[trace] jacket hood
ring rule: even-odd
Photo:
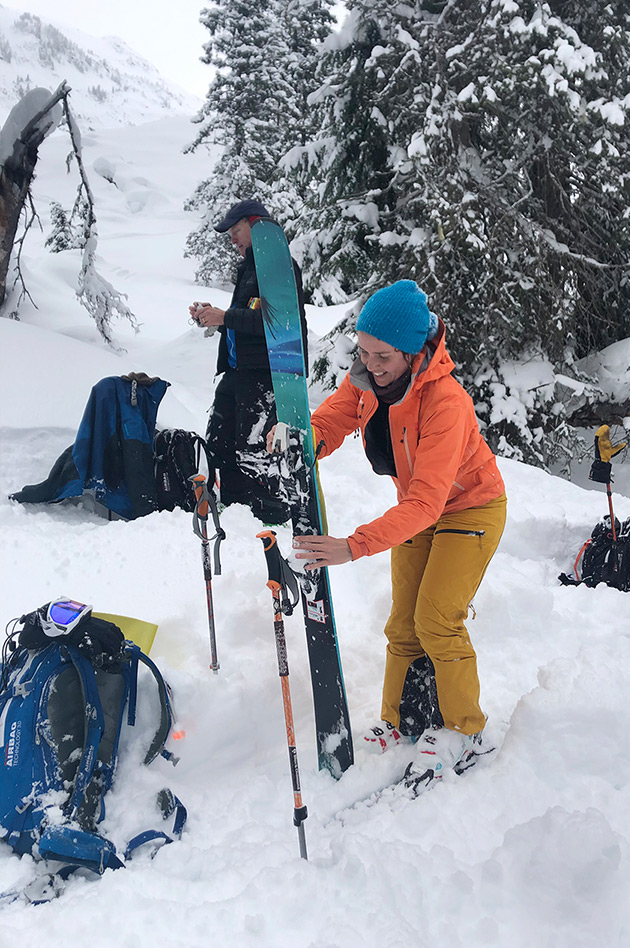
[[[427,382],[450,374],[456,366],[445,348],[445,326],[442,320],[438,318],[438,330],[434,338],[426,344],[422,351],[415,357],[411,367],[412,375],[409,387],[404,397],[412,387],[422,385]],[[350,369],[350,380],[357,388],[363,391],[373,391],[367,369],[358,357]]]

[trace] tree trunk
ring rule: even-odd
[[[18,141],[12,155],[5,163],[0,172],[0,306],[4,302],[6,291],[6,282],[12,250],[21,214],[32,178],[37,157],[39,143],[26,145]]]
[[[4,303],[9,264],[21,213],[29,191],[38,155],[38,149],[45,137],[56,123],[55,118],[43,119],[69,90],[64,82],[55,93],[51,94],[49,102],[26,122],[15,138],[12,154],[6,158],[0,170],[0,306]]]

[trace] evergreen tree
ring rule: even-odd
[[[291,94],[286,104],[291,114],[290,133],[287,139],[288,147],[308,142],[315,128],[315,116],[308,104],[308,98],[316,87],[315,75],[322,45],[331,32],[334,21],[331,12],[333,0],[277,0],[276,8],[281,34],[284,39],[283,62],[279,63],[291,90]]]
[[[289,239],[295,236],[299,229],[298,221],[303,209],[309,190],[309,183],[287,172],[292,166],[292,155],[315,135],[317,117],[308,100],[316,87],[315,77],[322,44],[331,32],[333,21],[331,10],[333,0],[277,0],[278,20],[284,43],[282,58],[280,65],[291,91],[286,103],[287,112],[284,118],[288,130],[282,155],[275,170],[270,186],[272,193],[270,200],[277,218],[283,223]]]
[[[50,248],[51,252],[58,253],[75,247],[74,236],[72,230],[71,223],[66,212],[60,203],[53,201],[50,205],[50,213],[52,228],[51,232],[44,245]]]
[[[474,394],[492,446],[534,462],[548,462],[567,430],[556,386],[542,384],[533,392],[508,392],[521,402],[519,412],[500,410],[506,391],[505,361],[536,357],[562,369],[579,357],[628,334],[627,300],[628,222],[622,220],[628,181],[622,158],[624,132],[620,104],[627,92],[630,60],[627,28],[615,32],[620,45],[613,51],[611,35],[623,16],[620,3],[603,15],[585,18],[579,5],[559,2],[564,14],[577,13],[578,23],[564,21],[545,3],[487,0],[457,4],[434,32],[436,80],[432,99],[410,144],[414,168],[397,176],[426,240],[419,246],[413,239],[401,246],[389,269],[393,277],[411,272],[420,279],[449,327],[449,343]],[[588,19],[589,46],[578,33]]]
[[[306,95],[302,86],[312,74],[316,44],[330,28],[330,0],[260,0],[254,8],[241,0],[216,0],[202,15],[202,21],[212,35],[205,47],[205,59],[216,71],[198,119],[201,127],[190,150],[205,142],[218,146],[218,157],[209,178],[200,183],[187,205],[188,209],[203,209],[205,217],[199,229],[188,236],[186,254],[201,259],[196,278],[205,283],[225,279],[231,257],[228,243],[218,241],[212,225],[231,204],[248,197],[257,197],[282,219],[284,210],[295,203],[293,194],[278,179],[279,158],[304,135],[305,117],[302,111]]]
[[[83,249],[88,237],[86,224],[90,212],[89,205],[82,194],[78,196],[70,216],[59,202],[53,201],[50,205],[50,215],[52,227],[51,232],[45,242],[45,246],[50,248],[51,253],[57,253],[70,249]]]
[[[630,246],[625,116],[630,100],[630,22],[622,2],[601,5],[567,0],[480,0],[387,7],[380,16],[370,0],[354,1],[353,10],[358,23],[369,14],[391,39],[377,59],[381,73],[375,86],[367,86],[374,54],[364,60],[362,115],[373,115],[376,107],[385,120],[364,148],[386,158],[378,168],[383,189],[376,202],[367,188],[355,197],[354,217],[364,222],[355,229],[369,253],[359,258],[364,270],[352,265],[337,286],[364,294],[397,278],[415,278],[429,294],[431,304],[447,323],[449,345],[495,449],[544,464],[567,429],[554,375],[588,352],[630,334],[628,296]],[[340,175],[320,163],[321,220],[330,206],[342,207],[348,193]],[[328,155],[341,154],[350,131],[332,104],[327,110]],[[540,380],[526,392],[510,376],[510,360],[538,359]],[[320,238],[320,252],[330,248],[334,267],[336,248],[327,240],[330,229]],[[330,261],[313,262],[313,274],[324,273]],[[406,110],[402,77],[408,81]],[[406,40],[406,58],[400,46],[400,36]]]
[[[330,41],[319,66],[320,87],[310,98],[318,128],[315,138],[293,153],[294,169],[308,202],[302,219],[307,281],[315,299],[328,303],[349,298],[370,281],[378,254],[376,239],[397,202],[392,186],[393,158],[402,129],[408,121],[420,64],[415,43],[408,28],[417,16],[414,7],[390,0],[348,0],[349,17],[340,34]]]

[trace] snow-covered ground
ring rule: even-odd
[[[147,768],[138,765],[141,734],[127,734],[103,832],[119,844],[156,821],[154,794],[166,783],[180,796],[190,814],[183,840],[161,850],[153,860],[140,852],[128,868],[96,878],[72,878],[59,899],[37,908],[16,902],[1,909],[0,946],[89,944],[94,948],[228,948],[395,948],[438,944],[447,948],[622,948],[630,943],[630,748],[627,725],[630,631],[625,594],[609,589],[564,588],[556,581],[607,507],[604,489],[587,490],[513,461],[500,462],[510,498],[507,530],[475,601],[476,618],[469,623],[479,660],[483,704],[498,754],[461,778],[453,775],[419,800],[388,796],[376,802],[364,799],[400,775],[409,757],[403,748],[376,759],[357,746],[356,765],[338,781],[317,769],[309,678],[303,628],[298,614],[286,622],[291,679],[310,861],[299,859],[265,563],[256,522],[245,507],[229,508],[224,515],[223,573],[214,582],[220,673],[212,676],[199,543],[184,512],[160,513],[129,523],[108,521],[79,506],[23,507],[7,501],[8,492],[43,479],[61,450],[72,442],[91,386],[104,376],[135,370],[160,375],[172,383],[159,412],[159,424],[202,430],[212,396],[216,343],[187,324],[187,304],[201,295],[225,304],[227,294],[193,285],[193,263],[182,258],[183,239],[195,221],[180,208],[209,163],[207,154],[180,155],[191,129],[184,118],[84,135],[84,155],[95,192],[99,219],[99,267],[128,300],[143,326],[138,337],[121,324],[115,334],[128,353],[114,354],[103,346],[88,316],[73,297],[80,256],[74,251],[54,256],[43,250],[49,200],[70,204],[76,183],[64,173],[68,143],[61,130],[44,143],[35,194],[45,232],[31,231],[24,249],[24,272],[37,309],[23,303],[20,322],[0,318],[0,602],[3,624],[58,595],[68,595],[110,612],[137,616],[159,624],[152,654],[174,689],[180,727],[186,732],[176,770],[162,760]],[[382,630],[391,603],[387,554],[330,570],[351,717],[356,737],[378,717],[384,650]],[[321,465],[331,533],[341,537],[394,502],[393,485],[371,473],[355,438]],[[19,858],[0,844],[0,892],[27,884],[38,870],[30,857]],[[310,310],[311,328],[319,336],[329,328],[339,311]],[[616,514],[630,517],[630,497],[615,494]],[[288,552],[291,534],[281,527],[280,544]]]

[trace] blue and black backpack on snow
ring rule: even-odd
[[[172,511],[177,507],[191,513],[195,508],[196,502],[194,489],[190,478],[200,472],[201,457],[205,458],[209,470],[208,479],[210,485],[214,484],[215,472],[208,459],[207,446],[205,440],[195,433],[179,429],[166,429],[156,431],[154,438],[154,457],[156,492],[158,509]]]
[[[101,874],[106,868],[120,868],[136,847],[153,839],[168,842],[180,835],[187,815],[182,803],[167,789],[157,795],[163,818],[173,817],[172,834],[150,829],[132,839],[121,857],[112,843],[97,831],[105,814],[104,797],[114,781],[122,726],[135,724],[139,661],[145,665],[155,677],[160,700],[160,718],[143,761],[148,764],[161,754],[174,763],[178,761],[164,747],[174,721],[169,688],[155,664],[112,623],[89,614],[68,633],[51,638],[44,633],[42,624],[48,605],[14,622],[14,630],[4,642],[0,672],[0,837],[19,854],[25,853],[64,865],[66,874],[81,866]]]

